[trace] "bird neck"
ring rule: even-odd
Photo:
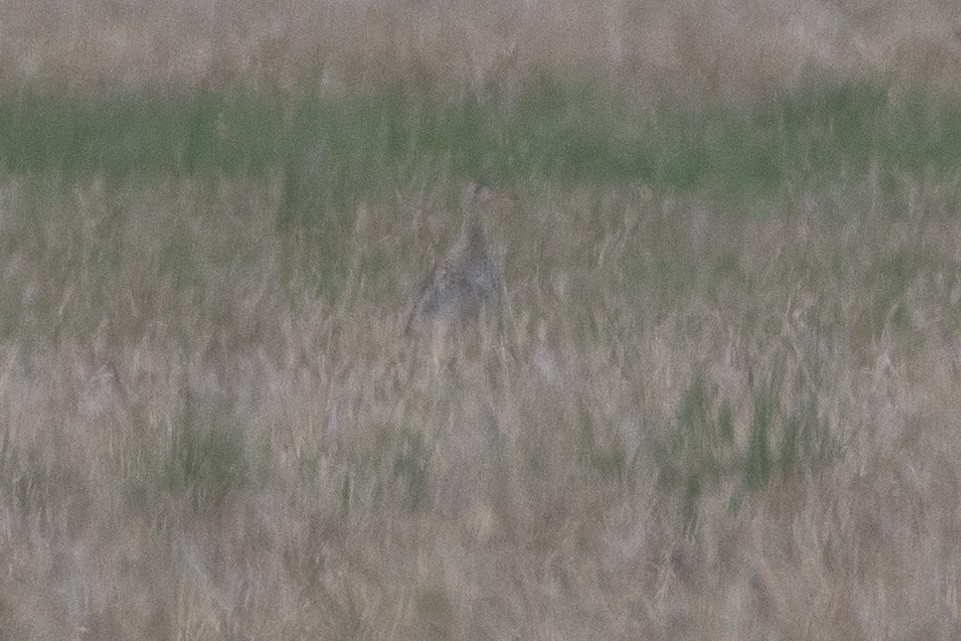
[[[483,246],[484,242],[484,238],[481,213],[475,209],[471,209],[466,214],[466,218],[464,222],[464,227],[462,231],[462,240],[469,246]]]

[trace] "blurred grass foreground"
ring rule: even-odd
[[[0,639],[955,639],[961,637],[961,97],[954,76],[961,54],[954,3],[848,3],[674,2],[411,4],[111,3],[97,0],[82,12],[66,1],[7,7],[0,62]],[[404,337],[402,322],[420,278],[458,233],[457,193],[480,174],[514,195],[486,219],[489,248],[506,282],[501,306],[471,324]]]

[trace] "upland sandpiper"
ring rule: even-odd
[[[459,239],[453,246],[433,267],[421,286],[406,320],[405,333],[410,334],[419,321],[429,319],[447,324],[457,323],[476,317],[484,306],[499,299],[500,279],[488,253],[483,228],[483,218],[490,205],[499,195],[481,180],[475,180],[466,185],[461,195],[462,227]]]

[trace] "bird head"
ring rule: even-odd
[[[501,192],[492,188],[483,179],[478,179],[468,183],[464,188],[461,199],[462,210],[467,211],[478,209],[484,209],[487,205],[496,200],[503,198],[505,196]]]

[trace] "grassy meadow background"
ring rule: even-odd
[[[508,2],[68,2],[4,2],[0,23],[0,639],[331,639],[745,639],[949,640],[961,638],[961,23],[955,2],[877,0]],[[458,232],[460,186],[480,174],[513,195],[486,220],[490,245],[507,283],[504,304],[468,327],[404,337],[402,320],[423,273]]]

